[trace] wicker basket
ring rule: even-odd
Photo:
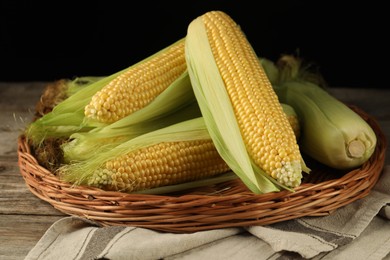
[[[383,169],[387,144],[386,139],[375,119],[356,107],[351,107],[369,123],[377,134],[378,142],[376,149],[369,161],[359,168],[348,172],[338,171],[324,166],[314,161],[305,161],[313,171],[294,192],[284,191],[259,195],[251,193],[239,179],[215,185],[186,191],[179,194],[159,195],[132,194],[117,192],[110,192],[91,187],[75,186],[61,181],[51,172],[38,164],[24,136],[20,136],[18,140],[18,160],[21,173],[30,191],[41,199],[49,203],[57,209],[67,214],[82,217],[103,226],[124,225],[142,227],[155,230],[177,233],[185,233],[230,227],[240,227],[254,225],[265,225],[306,216],[323,216],[331,214],[336,209],[368,195],[370,191],[377,181]]]

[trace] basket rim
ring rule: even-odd
[[[262,194],[255,194],[244,188],[239,180],[227,182],[220,184],[232,188],[228,191],[223,191],[210,194],[185,193],[177,195],[160,195],[125,193],[118,191],[106,191],[95,187],[77,186],[62,181],[50,171],[40,165],[32,153],[24,134],[18,136],[18,164],[22,175],[30,191],[39,198],[47,202],[60,211],[66,214],[83,218],[102,226],[121,225],[129,225],[177,233],[184,233],[228,227],[239,227],[253,225],[264,225],[305,216],[323,216],[328,215],[335,210],[356,200],[367,196],[378,180],[384,166],[387,141],[376,119],[357,107],[352,106],[354,110],[372,126],[377,136],[377,145],[374,153],[369,160],[360,167],[350,171],[336,179],[327,180],[316,183],[303,183],[292,192],[285,190],[277,192]]]

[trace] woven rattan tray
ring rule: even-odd
[[[96,188],[76,186],[60,181],[55,175],[45,168],[39,165],[23,135],[18,138],[18,160],[21,173],[30,191],[41,199],[49,203],[57,209],[67,214],[82,217],[103,226],[122,225],[134,226],[176,233],[185,233],[229,227],[240,227],[254,225],[265,225],[306,216],[323,216],[331,214],[334,210],[366,196],[370,191],[377,181],[383,169],[387,144],[386,139],[375,119],[357,107],[351,107],[369,123],[377,134],[378,140],[376,149],[370,160],[359,168],[348,172],[338,171],[324,166],[314,161],[305,161],[313,171],[294,192],[286,191],[257,195],[250,192],[238,179],[220,184],[188,191],[178,194],[156,195],[132,194],[104,191]]]

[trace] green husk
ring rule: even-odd
[[[273,61],[263,57],[259,57],[260,62],[271,84],[277,84],[280,76],[279,75],[279,70]]]
[[[67,83],[67,96],[69,97],[75,94],[87,86],[99,81],[105,78],[107,76],[85,76],[81,77],[76,77],[75,79],[71,80]]]

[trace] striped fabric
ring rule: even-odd
[[[98,227],[84,220],[73,217],[66,217],[53,224],[30,252],[24,260],[53,260],[70,259],[78,260],[109,259],[113,260],[128,259],[223,259],[268,259],[346,259],[363,260],[390,259],[390,165],[385,167],[382,177],[368,196],[339,209],[329,216],[323,217],[306,217],[265,226],[257,226],[246,228],[230,228],[198,232],[190,234],[173,234],[132,227]]]

